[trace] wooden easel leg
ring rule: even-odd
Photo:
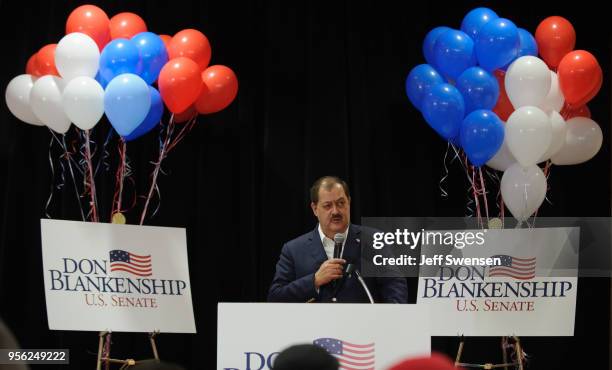
[[[508,342],[507,337],[503,336],[501,340],[502,351],[503,359],[503,363],[506,364],[508,363],[507,358],[507,344]],[[508,366],[504,366],[504,370],[508,370]]]
[[[110,355],[111,343],[111,333],[110,331],[106,333],[106,334],[104,350],[104,356],[107,360],[105,361],[105,370],[110,370],[110,363],[108,360],[112,356]]]
[[[459,365],[463,350],[464,344],[464,338],[465,337],[461,336],[459,346],[457,353],[455,362],[455,366],[457,366]]]
[[[101,370],[102,368],[102,353],[103,349],[104,339],[107,333],[107,332],[102,331],[100,332],[99,333],[99,341],[98,350],[97,363],[96,370]]]
[[[515,336],[514,338],[515,342],[516,349],[517,355],[517,359],[519,366],[519,370],[524,370],[523,359],[523,353],[519,338]]]
[[[150,342],[155,360],[158,362],[159,362],[159,357],[157,349],[155,340],[155,336],[159,333],[157,330],[156,332],[150,333],[149,336]]]

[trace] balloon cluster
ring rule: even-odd
[[[206,36],[196,29],[184,29],[172,37],[149,32],[143,19],[134,13],[124,12],[109,18],[103,10],[93,5],[83,5],[71,12],[66,23],[66,34],[58,43],[44,46],[27,61],[26,73],[13,78],[6,89],[6,102],[11,112],[20,120],[35,125],[45,125],[58,133],[65,134],[73,123],[82,130],[92,129],[105,114],[116,132],[127,141],[138,138],[153,129],[161,120],[165,105],[175,116],[174,122],[186,121],[197,115],[217,112],[228,106],[237,95],[238,85],[236,76],[230,68],[220,65],[209,66],[211,55],[211,46]]]
[[[500,186],[503,200],[518,221],[526,220],[538,209],[545,198],[547,187],[546,175],[537,164],[545,162],[547,171],[551,164],[560,165],[578,164],[593,158],[602,145],[602,130],[591,118],[587,104],[598,92],[602,84],[602,70],[594,56],[586,50],[574,50],[577,36],[572,25],[567,19],[557,16],[548,17],[539,24],[534,35],[507,19],[499,17],[493,10],[481,7],[471,10],[463,19],[460,30],[443,27],[434,28],[426,36],[423,43],[423,53],[427,64],[418,65],[410,71],[405,84],[407,96],[431,127],[453,146],[460,146],[470,163],[477,168],[486,165],[496,170],[504,171]]]

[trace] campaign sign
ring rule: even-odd
[[[110,224],[41,219],[43,270],[48,321],[50,330],[70,330],[93,331],[196,333],[191,294],[185,229],[176,228]]]
[[[262,303],[219,303],[218,308],[217,369],[230,370],[268,370],[273,368],[275,358],[283,349],[296,344],[312,344],[321,347],[337,358],[341,369],[387,369],[395,363],[411,356],[421,356],[430,354],[429,314],[425,307],[405,304],[354,304]]]
[[[420,271],[417,303],[428,308],[431,313],[431,330],[433,336],[504,336],[508,335],[531,336],[574,336],[575,309],[578,284],[578,255],[579,227],[560,227],[555,228],[504,229],[490,229],[483,233],[483,243],[470,247],[446,249],[444,253],[434,245],[423,245],[421,249]]]

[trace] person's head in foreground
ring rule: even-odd
[[[336,233],[344,233],[348,227],[350,220],[350,193],[347,183],[335,176],[324,176],[315,181],[310,192],[312,211],[317,218],[323,232],[328,238],[332,239]]]
[[[295,345],[287,348],[280,353],[273,362],[273,370],[339,370],[339,364],[337,360],[324,349],[318,346],[310,344],[303,344],[301,345]]]
[[[420,357],[410,358],[402,361],[392,366],[387,370],[460,370],[460,368],[456,368],[451,360],[447,356],[440,354],[432,353],[432,355],[427,357]]]
[[[4,322],[0,317],[0,349],[18,349],[20,348],[17,340],[10,329]],[[26,370],[30,368],[26,365],[22,364],[8,365],[10,364],[0,364],[0,370]]]
[[[138,370],[185,370],[184,368],[178,365],[164,362],[159,362],[153,360],[149,361],[144,361],[139,363],[131,369]]]

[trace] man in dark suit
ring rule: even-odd
[[[316,181],[310,191],[312,210],[319,222],[314,230],[284,244],[276,269],[276,273],[269,291],[268,300],[272,302],[306,302],[310,301],[325,302],[370,302],[367,295],[355,276],[348,278],[342,273],[347,261],[360,269],[361,251],[360,241],[366,229],[350,223],[350,194],[348,186],[343,180],[333,176],[325,176]],[[407,303],[407,287],[406,280],[402,278],[365,278],[366,284],[371,292],[375,302],[400,303]],[[342,258],[333,258],[334,238],[335,234],[344,234],[344,241]]]

